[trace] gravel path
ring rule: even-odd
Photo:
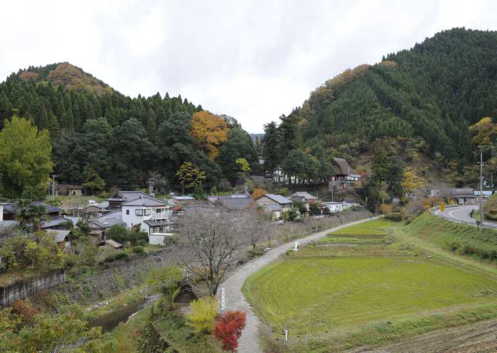
[[[242,266],[228,279],[223,284],[220,288],[224,288],[225,296],[225,304],[226,310],[239,310],[247,313],[247,323],[239,342],[238,353],[263,353],[258,340],[258,329],[260,322],[254,313],[251,307],[243,295],[241,290],[244,283],[249,276],[274,261],[283,254],[294,247],[294,242],[281,245],[269,251],[262,256]],[[330,232],[336,230],[352,225],[378,218],[369,218],[349,223],[312,234],[304,238],[298,240],[301,245],[305,245],[307,243],[318,239],[325,236]],[[222,289],[219,293],[221,296]]]

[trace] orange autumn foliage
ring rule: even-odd
[[[254,200],[256,200],[263,196],[263,195],[267,194],[267,191],[265,189],[261,188],[255,188],[252,193],[252,195],[251,195]]]
[[[229,132],[229,128],[225,120],[207,111],[200,111],[192,115],[192,121],[191,134],[207,152],[209,159],[214,160],[219,154],[219,146],[228,139]]]

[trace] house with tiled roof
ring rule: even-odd
[[[290,211],[293,205],[293,201],[281,195],[275,194],[264,194],[255,201],[256,206],[271,214],[273,219],[280,219],[284,213]]]

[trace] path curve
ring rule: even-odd
[[[476,226],[476,220],[471,217],[471,211],[478,211],[479,207],[475,205],[465,205],[463,206],[447,207],[443,212],[438,209],[434,210],[434,214],[443,218],[450,221],[458,223],[462,223]],[[497,223],[489,220],[485,220],[483,226],[486,228],[497,228]]]
[[[283,254],[294,247],[294,242],[290,242],[279,246],[269,251],[262,256],[243,265],[229,278],[221,285],[225,293],[225,306],[226,310],[239,310],[247,313],[247,319],[246,326],[240,338],[238,352],[241,353],[263,353],[259,343],[258,334],[258,330],[260,322],[249,304],[242,293],[242,288],[244,283],[248,277],[277,259]],[[329,233],[336,230],[353,225],[380,218],[381,217],[371,217],[364,219],[344,224],[339,226],[315,233],[303,238],[299,239],[299,244],[303,245],[316,240],[325,236]],[[219,290],[219,295],[223,290]]]

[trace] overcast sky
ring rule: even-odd
[[[66,61],[82,68],[126,95],[178,94],[214,113],[230,115],[238,119],[249,132],[262,132],[264,124],[290,112],[308,98],[310,91],[341,71],[364,63],[375,64],[386,54],[410,47],[441,30],[461,26],[477,29],[497,29],[497,1],[373,0],[252,1],[244,0],[207,1],[203,0],[121,1],[26,1],[18,0],[0,2],[0,80],[21,68]]]

